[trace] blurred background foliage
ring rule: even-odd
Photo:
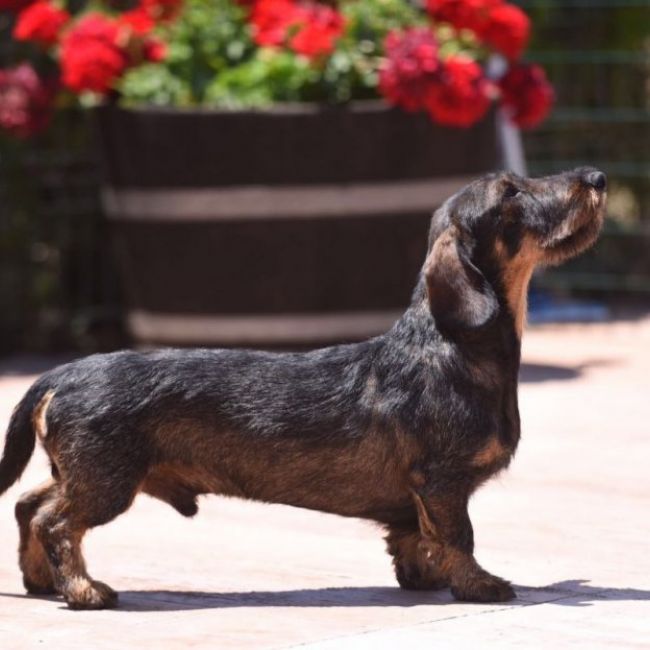
[[[593,251],[566,266],[538,276],[537,285],[566,293],[586,293],[609,299],[650,300],[650,164],[647,153],[650,142],[650,4],[645,0],[525,0],[518,2],[534,20],[534,36],[529,58],[543,64],[557,92],[557,107],[542,128],[523,136],[530,174],[545,174],[588,163],[604,169],[610,177],[609,217],[604,236]],[[107,229],[101,214],[99,172],[90,113],[61,111],[49,131],[28,142],[0,140],[0,353],[23,349],[40,350],[75,347],[85,351],[111,348],[122,343],[119,286],[110,260]],[[8,27],[0,25],[0,60],[7,65]],[[225,93],[236,80],[226,78],[215,92]]]
[[[545,273],[536,280],[538,285],[564,291],[582,291],[601,296],[648,299],[650,295],[650,81],[650,3],[646,0],[569,0],[554,2],[527,0],[519,3],[533,19],[534,35],[530,48],[530,57],[544,65],[556,91],[558,104],[549,119],[536,131],[523,134],[530,173],[546,174],[588,163],[605,170],[610,180],[607,223],[604,236],[593,250],[559,269]]]

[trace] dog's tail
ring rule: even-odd
[[[20,478],[33,453],[35,445],[35,428],[39,422],[44,422],[45,410],[54,393],[49,390],[49,382],[43,377],[33,384],[14,410],[9,422],[2,459],[0,461],[0,495],[4,492]]]

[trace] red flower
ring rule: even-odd
[[[333,8],[315,3],[292,0],[258,0],[253,6],[250,16],[255,42],[261,46],[280,46],[288,42],[289,47],[298,53],[310,58],[329,53],[333,50],[336,39],[341,36],[344,28],[344,18]]]
[[[10,11],[16,13],[24,9],[34,2],[36,0],[0,0],[0,11]]]
[[[140,7],[155,20],[159,20],[164,22],[174,20],[182,10],[183,0],[141,0]]]
[[[118,45],[120,32],[118,23],[98,13],[90,13],[81,19],[63,38],[60,56],[63,82],[67,87],[76,92],[91,91],[102,93],[107,93],[129,64],[126,52]]]
[[[424,110],[430,86],[435,81],[435,77],[440,65],[438,57],[438,46],[434,36],[430,29],[423,27],[415,27],[402,32],[394,31],[389,33],[385,41],[386,60],[380,71],[379,82],[379,90],[390,103],[410,111]]]
[[[479,30],[486,20],[489,10],[501,4],[504,0],[427,0],[426,5],[428,11],[435,20],[449,23],[458,29],[469,29],[475,31]]]
[[[470,126],[483,117],[490,105],[490,85],[483,75],[481,67],[471,59],[455,56],[444,61],[434,83],[430,86],[426,102],[427,109],[434,120],[443,125],[466,127]]]
[[[341,14],[332,8],[324,5],[317,4],[303,5],[300,24],[302,25],[298,32],[290,39],[289,44],[294,51],[310,58],[331,53],[334,48],[336,40],[342,35],[344,27],[344,20]]]
[[[525,128],[531,128],[536,126],[544,120],[548,114],[554,101],[554,91],[545,74],[543,68],[534,64],[519,64],[512,67],[499,82],[503,103],[512,121],[519,126]]]
[[[261,46],[275,46],[282,45],[285,41],[289,28],[300,23],[302,16],[300,9],[293,0],[258,0],[254,5],[250,15],[250,19],[253,29],[255,42]]]
[[[432,32],[426,28],[413,28],[402,33],[393,32],[387,37],[385,45],[387,59],[380,73],[379,89],[389,102],[410,111],[427,110],[433,119],[440,124],[455,126],[469,126],[479,120],[489,108],[490,102],[489,94],[490,84],[485,78],[479,65],[469,58],[451,57],[442,63],[438,57],[438,47]]]
[[[469,29],[475,32],[479,39],[512,60],[518,58],[527,45],[530,34],[530,21],[527,15],[519,8],[502,0],[427,0],[427,10],[435,20],[449,23],[458,29]]]
[[[428,28],[413,28],[402,33],[392,31],[386,39],[385,46],[387,59],[380,72],[379,89],[389,102],[410,111],[427,110],[435,121],[441,124],[466,127],[478,121],[488,110],[490,103],[490,84],[485,78],[479,65],[469,58],[451,57],[442,63],[438,57],[438,48],[433,34]]]
[[[69,21],[70,17],[69,13],[54,6],[47,0],[39,0],[20,13],[13,31],[13,35],[17,40],[32,41],[47,47],[54,45],[57,41],[60,33],[65,24]]]
[[[129,29],[133,34],[140,35],[145,35],[150,33],[155,27],[155,21],[148,12],[141,7],[139,7],[132,10],[125,12],[118,16],[117,21],[119,26]]]
[[[52,101],[56,85],[42,81],[29,64],[23,63],[11,69],[0,70],[0,127],[16,137],[25,138],[43,130],[49,123],[51,116]]]
[[[527,15],[519,8],[510,4],[502,4],[491,9],[484,24],[480,26],[477,32],[480,38],[486,43],[507,57],[512,60],[519,58],[528,43],[530,35],[530,21]]]
[[[147,39],[143,44],[143,49],[142,53],[144,60],[152,62],[159,62],[164,60],[167,54],[167,49],[166,44],[156,39]]]
[[[155,27],[155,23],[151,16],[140,7],[122,14],[117,19],[117,24],[120,30],[118,40],[127,56],[129,65],[136,65],[144,61],[159,62],[165,59],[167,51],[166,45],[149,34]]]

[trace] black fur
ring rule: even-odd
[[[18,478],[35,444],[31,416],[53,464],[55,482],[42,493],[28,495],[22,523],[21,562],[27,584],[39,590],[56,588],[76,607],[104,607],[116,602],[108,587],[90,580],[60,545],[93,526],[105,523],[128,508],[138,490],[160,497],[186,516],[195,515],[197,494],[219,493],[371,519],[385,524],[399,582],[406,588],[436,588],[450,584],[456,597],[467,600],[503,600],[514,596],[508,584],[482,570],[473,559],[473,537],[466,501],[479,484],[507,465],[521,436],[516,389],[521,350],[512,288],[525,267],[566,257],[591,244],[602,221],[604,197],[584,180],[590,170],[577,171],[536,181],[502,173],[481,179],[449,200],[433,217],[429,252],[409,308],[388,333],[360,344],[342,345],[306,353],[271,353],[241,350],[163,350],[145,353],[128,351],[92,356],[57,368],[41,376],[18,407],[11,422],[0,472],[0,492]],[[42,543],[49,565],[35,552]],[[44,582],[50,568],[53,584]]]

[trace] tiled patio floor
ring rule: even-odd
[[[606,324],[537,327],[526,332],[520,399],[524,437],[510,470],[477,493],[471,508],[477,539],[477,557],[488,569],[515,582],[520,599],[504,605],[455,604],[448,593],[407,593],[397,589],[379,530],[369,524],[301,510],[212,497],[203,499],[198,517],[184,520],[166,505],[141,496],[128,514],[89,535],[85,546],[90,572],[120,591],[120,609],[100,612],[72,612],[58,600],[25,597],[16,562],[17,533],[12,512],[17,495],[49,474],[40,449],[20,482],[0,499],[0,647],[9,650],[28,648],[73,649],[171,648],[260,649],[305,645],[312,648],[586,648],[650,648],[650,317]],[[0,363],[0,428],[4,431],[11,409],[35,375],[52,361],[45,359],[13,359]]]

